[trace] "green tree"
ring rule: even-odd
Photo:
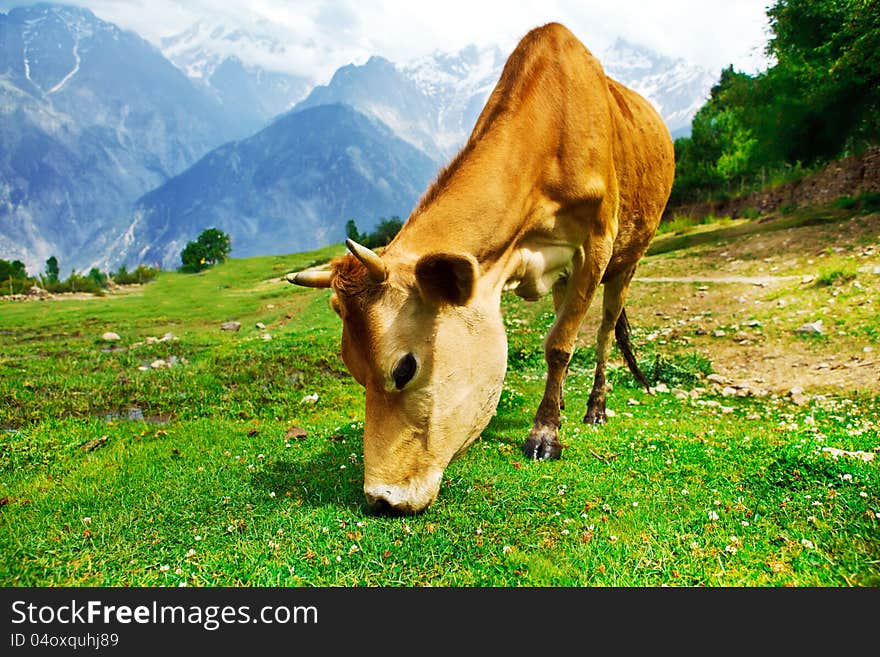
[[[767,9],[771,31],[766,50],[774,62],[768,69],[754,77],[726,68],[707,101],[694,118],[690,138],[676,140],[676,178],[670,203],[675,204],[722,191],[732,191],[736,185],[763,180],[764,173],[817,165],[860,149],[864,145],[880,142],[880,11],[877,0],[778,0]]]
[[[362,235],[362,243],[371,248],[375,248],[385,246],[390,243],[402,227],[403,223],[398,216],[394,216],[389,219],[381,217],[374,231],[368,234]]]
[[[195,241],[188,242],[181,253],[182,271],[197,272],[215,264],[225,261],[231,250],[231,238],[225,233],[215,228],[210,228],[203,231]]]
[[[349,219],[346,223],[345,229],[346,237],[358,243],[364,244],[368,236],[360,234],[354,219]]]
[[[89,272],[87,276],[95,285],[101,288],[107,288],[107,275],[99,270],[97,267],[93,267]]]
[[[59,276],[60,270],[58,261],[56,257],[53,255],[46,260],[46,280],[51,283],[57,283],[59,280]]]
[[[0,280],[3,284],[2,289],[4,293],[14,294],[22,292],[32,286],[32,282],[27,273],[24,263],[20,260],[8,261],[0,259]]]

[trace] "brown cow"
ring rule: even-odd
[[[669,131],[647,100],[606,76],[599,62],[566,27],[553,22],[530,31],[513,51],[465,146],[439,176],[381,256],[349,240],[351,254],[334,261],[329,271],[290,274],[290,282],[313,287],[332,287],[331,304],[342,320],[342,357],[351,373],[366,390],[364,437],[365,495],[370,508],[405,513],[419,512],[436,499],[444,468],[479,436],[495,412],[506,371],[507,345],[500,307],[502,292],[509,289],[529,301],[552,292],[557,317],[544,342],[548,372],[545,392],[523,448],[527,456],[538,459],[561,457],[558,435],[563,382],[579,328],[599,284],[604,283],[603,314],[597,338],[595,378],[584,422],[605,422],[605,368],[614,331],[630,366],[635,365],[628,348],[624,303],[636,266],[651,241],[670,193],[674,171],[674,153]]]

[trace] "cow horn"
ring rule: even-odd
[[[299,272],[291,273],[286,276],[286,280],[290,283],[306,287],[321,288],[326,288],[330,287],[332,271],[328,270],[306,270]]]
[[[379,255],[370,249],[357,243],[350,239],[346,239],[346,245],[349,250],[357,259],[363,263],[366,268],[371,279],[378,283],[384,282],[387,277],[387,270]]]

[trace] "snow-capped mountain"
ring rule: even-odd
[[[40,271],[49,255],[57,255],[63,268],[87,266],[100,241],[116,230],[115,225],[135,199],[191,165],[197,158],[234,135],[234,124],[225,118],[220,103],[202,91],[142,38],[99,19],[88,10],[59,5],[40,4],[0,13],[0,259],[21,259],[33,274]]]
[[[395,63],[378,56],[339,68],[326,85],[314,86],[309,75],[292,75],[282,65],[296,48],[318,48],[313,44],[291,44],[270,26],[254,23],[235,28],[202,22],[155,45],[98,18],[87,10],[41,3],[0,14],[0,258],[23,260],[31,273],[39,273],[50,254],[58,257],[64,269],[140,264],[146,258],[172,268],[183,244],[214,224],[233,234],[235,256],[311,248],[343,238],[344,221],[355,219],[364,230],[382,216],[405,216],[441,165],[446,163],[466,140],[502,70],[507,54],[496,48],[468,47],[453,53],[435,52],[416,61]],[[609,75],[646,95],[657,107],[674,136],[687,132],[693,115],[707,97],[715,77],[686,62],[672,60],[620,40],[599,57]]]
[[[288,48],[281,39],[254,25],[247,29],[217,21],[201,20],[180,33],[162,38],[158,45],[166,57],[191,78],[205,84],[229,110],[234,112],[248,134],[255,132],[276,116],[288,110],[314,86],[314,81],[310,76],[293,74],[283,71]]]
[[[402,138],[422,150],[438,163],[443,163],[453,156],[465,141],[499,76],[506,57],[496,48],[480,49],[472,45],[455,54],[437,52],[404,66],[397,65],[382,57],[374,56],[362,65],[348,65],[338,69],[328,84],[315,87],[306,99],[296,105],[294,111],[329,103],[345,103],[385,123]]]
[[[705,70],[682,59],[672,59],[618,38],[609,49],[599,55],[606,74],[641,94],[651,101],[664,119],[673,137],[689,135],[691,122],[695,114],[708,98],[711,88],[717,81],[717,77]]]
[[[409,64],[398,65],[376,55],[361,65],[350,65],[340,68],[327,85],[316,86],[306,99],[297,104],[294,111],[331,102],[345,103],[384,122],[400,136],[425,152],[440,164],[453,156],[466,140],[501,73],[507,56],[498,49],[470,46],[456,53],[437,52]],[[672,60],[649,50],[618,40],[610,49],[597,55],[608,75],[641,93],[655,105],[674,137],[689,133],[691,119],[708,96],[716,78],[704,70],[682,60]]]

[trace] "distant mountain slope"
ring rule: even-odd
[[[496,48],[481,49],[471,46],[456,53],[437,52],[405,66],[399,66],[381,57],[372,57],[363,65],[350,65],[340,68],[327,85],[317,86],[295,109],[300,109],[330,102],[346,103],[384,122],[400,136],[442,163],[452,157],[467,139],[480,112],[499,77],[507,57]],[[688,134],[692,117],[704,102],[715,79],[711,74],[682,60],[672,60],[647,49],[619,39],[608,51],[597,54],[607,74],[642,94],[654,103],[672,133]]]
[[[440,163],[449,160],[464,143],[499,76],[505,59],[499,50],[469,47],[454,55],[439,53],[421,59],[407,67],[399,67],[382,57],[373,56],[363,65],[350,65],[339,68],[328,84],[316,87],[295,108],[300,109],[330,103],[345,103],[384,122],[402,138],[416,146]]]
[[[601,57],[606,74],[643,95],[653,103],[660,113],[674,137],[689,135],[691,122],[696,112],[705,102],[713,85],[717,82],[717,77],[705,70],[680,59],[674,60],[622,39],[617,39],[609,50],[603,53]]]
[[[90,11],[58,5],[40,4],[0,14],[0,184],[0,257],[23,259],[32,273],[40,272],[49,254],[58,256],[63,268],[82,268],[90,262],[102,237],[113,232],[135,198],[181,171],[213,147],[235,136],[235,127],[224,115],[218,102],[197,88],[155,48],[139,37],[96,18]]]
[[[355,219],[361,229],[372,228],[380,217],[400,216],[405,219],[436,172],[436,164],[418,150],[393,134],[386,126],[344,105],[321,105],[285,115],[249,139],[224,145],[208,154],[195,165],[138,201],[131,224],[123,237],[107,247],[104,263],[159,262],[165,269],[180,266],[180,250],[206,228],[216,227],[231,235],[233,257],[301,251],[344,240],[346,220]]]
[[[291,109],[295,103],[303,98],[315,84],[309,76],[292,74],[281,70],[286,63],[287,44],[268,33],[266,26],[252,25],[245,27],[201,20],[179,33],[163,38],[158,45],[166,57],[193,79],[201,82],[221,101],[226,109],[234,114],[246,131],[241,134],[253,134],[276,116]]]

